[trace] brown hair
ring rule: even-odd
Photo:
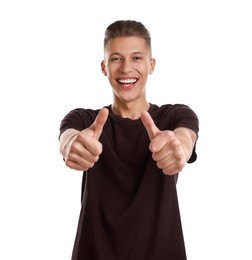
[[[151,52],[151,39],[150,34],[146,27],[140,22],[132,20],[117,20],[108,26],[105,32],[104,43],[104,49],[105,49],[109,40],[121,37],[125,37],[134,36],[142,38],[145,40],[147,46],[150,50]]]

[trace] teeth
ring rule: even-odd
[[[119,79],[118,81],[123,84],[127,84],[134,83],[138,80],[135,79]]]

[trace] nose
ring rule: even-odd
[[[126,59],[124,59],[121,64],[120,71],[124,73],[128,73],[128,72],[132,71],[132,64],[130,60]]]

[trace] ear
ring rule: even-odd
[[[102,73],[106,76],[107,76],[106,67],[105,69],[105,64],[104,59],[101,63],[101,67]]]
[[[150,65],[149,74],[152,74],[155,68],[156,62],[156,61],[153,57],[150,62]]]

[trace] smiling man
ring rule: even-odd
[[[61,153],[67,166],[83,172],[82,195],[82,205],[72,257],[73,260],[185,260],[186,254],[176,188],[176,184],[178,175],[186,165],[196,160],[196,145],[199,124],[197,116],[191,108],[182,104],[165,104],[160,107],[147,101],[146,94],[146,84],[149,76],[155,70],[155,60],[152,56],[150,33],[141,22],[129,20],[119,20],[108,26],[105,33],[104,44],[104,59],[101,63],[101,71],[109,80],[113,93],[113,100],[112,104],[99,109],[81,108],[72,110],[63,119],[60,126],[59,140]]]
[[[126,37],[114,38],[106,42],[104,47],[105,53],[104,61],[101,63],[103,73],[107,76],[112,87],[113,91],[114,102],[111,109],[117,114],[123,117],[128,117],[134,119],[140,118],[141,112],[149,109],[149,104],[146,99],[146,86],[148,75],[154,71],[155,65],[155,60],[151,56],[150,47],[143,38],[139,38],[139,36],[132,36]]]

